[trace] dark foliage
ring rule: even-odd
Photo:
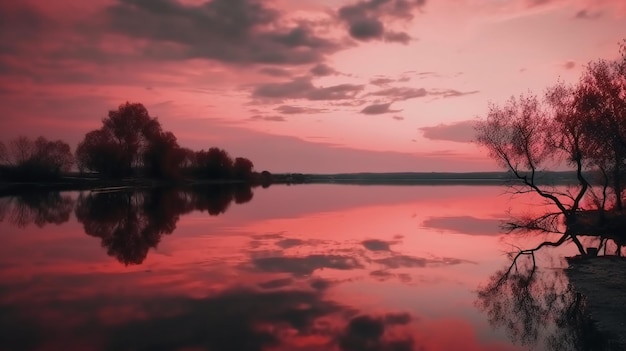
[[[10,141],[8,148],[2,143],[0,143],[0,178],[12,181],[30,181],[53,180],[57,179],[65,172],[69,171],[75,161],[68,144],[60,140],[50,141],[43,137],[39,137],[34,141],[26,137],[22,136]]]

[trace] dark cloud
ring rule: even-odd
[[[373,115],[383,114],[388,113],[399,112],[402,110],[391,110],[390,108],[392,103],[385,103],[381,104],[374,104],[367,106],[360,111],[360,113],[364,114]]]
[[[425,138],[433,140],[441,140],[467,143],[475,140],[475,131],[474,129],[475,121],[471,120],[467,120],[465,121],[457,122],[449,124],[440,124],[436,126],[419,128]]]
[[[362,244],[367,250],[374,251],[390,251],[390,242],[374,239],[370,239],[372,240],[366,240],[362,242]]]
[[[400,121],[404,120],[404,117],[400,116],[393,116],[392,118],[395,120]]]
[[[315,76],[327,76],[337,74],[337,71],[331,67],[323,63],[319,63],[310,69],[311,74]]]
[[[203,58],[212,59],[228,63],[299,64],[321,62],[324,56],[337,51],[342,47],[331,40],[317,36],[310,23],[302,22],[293,27],[280,26],[282,16],[280,12],[266,6],[265,2],[256,0],[216,0],[193,4],[189,4],[174,0],[117,0],[117,3],[108,8],[107,17],[111,30],[130,37],[148,41],[148,46],[144,54],[158,58],[174,59]]]
[[[384,40],[388,42],[395,42],[407,45],[413,39],[410,35],[404,32],[401,32],[387,31],[384,36]]]
[[[391,31],[388,31],[383,21],[387,21],[391,22],[398,19],[408,21],[412,19],[414,11],[425,5],[425,0],[365,0],[341,7],[338,12],[338,17],[347,26],[350,36],[355,39],[363,41],[374,40],[383,40],[391,42],[399,42],[404,44],[408,43],[411,39],[407,33]]]
[[[291,76],[291,72],[289,70],[277,67],[264,67],[259,70],[259,73],[260,72],[267,75],[275,77],[289,77]]]
[[[586,9],[582,9],[575,14],[574,18],[579,19],[584,19],[591,20],[601,18],[603,15],[603,13],[598,11],[599,12],[591,12]]]
[[[435,217],[427,219],[423,222],[423,226],[426,227],[444,230],[469,235],[499,235],[503,233],[500,227],[502,223],[500,219],[489,219],[477,218],[469,216],[460,216],[456,217],[453,216],[449,217]]]
[[[445,90],[439,90],[431,91],[430,90],[429,95],[441,96],[444,98],[458,97],[475,94],[480,92],[478,90],[463,92],[457,90],[451,89],[447,89]]]
[[[564,63],[563,66],[566,70],[570,70],[575,68],[576,66],[576,62],[572,61],[568,61]]]
[[[257,121],[261,121],[280,122],[285,122],[287,121],[285,117],[281,116],[267,115],[254,115],[250,117],[250,120]]]
[[[372,92],[368,95],[383,97],[387,97],[397,101],[400,100],[406,100],[423,97],[429,95],[429,93],[426,89],[422,88],[395,87]]]
[[[252,258],[252,264],[256,269],[265,272],[275,272],[290,273],[296,276],[304,276],[312,274],[316,269],[328,268],[342,270],[347,270],[363,268],[361,264],[353,257],[334,255],[311,255],[303,257],[278,257]]]
[[[363,85],[343,84],[326,87],[315,87],[309,77],[299,77],[287,82],[275,83],[269,83],[261,84],[255,87],[252,93],[253,98],[278,100],[289,99],[305,99],[314,101],[325,100],[340,100],[353,99],[364,87]]]
[[[397,80],[393,79],[384,77],[378,77],[380,78],[375,78],[370,80],[370,84],[378,86],[386,86],[391,83],[395,82]]]
[[[362,18],[364,19],[359,19],[350,23],[349,34],[354,38],[360,40],[381,39],[384,33],[384,26],[382,22],[377,19],[371,18]]]
[[[310,114],[323,113],[327,111],[326,109],[313,108],[296,106],[286,105],[282,105],[274,109],[275,110],[283,114],[288,114],[286,115],[295,114]]]

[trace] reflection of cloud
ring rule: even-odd
[[[449,217],[433,217],[428,219],[423,222],[423,226],[426,227],[445,230],[468,235],[498,235],[503,233],[500,228],[501,220],[497,219],[487,219],[468,216],[451,216]]]
[[[268,272],[280,272],[291,273],[296,276],[300,276],[309,275],[318,269],[327,268],[342,270],[358,269],[363,267],[354,257],[335,255],[324,255],[318,254],[301,257],[275,257],[253,258],[252,263],[255,268],[261,271]]]
[[[329,288],[329,287],[334,284],[330,281],[325,279],[318,278],[316,279],[312,279],[310,283],[311,288],[315,289],[316,290],[325,290]]]
[[[271,346],[276,347],[284,342],[283,338],[289,330],[294,330],[304,335],[315,333],[317,327],[314,323],[320,318],[342,311],[342,307],[332,302],[324,301],[318,292],[298,291],[284,291],[258,292],[247,290],[232,290],[204,299],[177,298],[155,301],[145,301],[141,304],[149,318],[121,324],[111,328],[106,349],[119,350],[139,349],[143,350],[162,349],[254,350],[264,350]]]
[[[373,262],[380,264],[392,269],[399,268],[407,268],[424,267],[428,265],[455,265],[468,262],[464,260],[453,258],[441,258],[439,259],[435,258],[431,259],[419,257],[415,257],[406,255],[395,255],[390,257],[379,259],[373,260]]]
[[[474,129],[475,121],[471,120],[465,120],[467,121],[456,122],[449,124],[440,124],[435,126],[419,128],[425,138],[433,140],[440,140],[458,142],[472,142],[475,138],[475,131]]]
[[[338,341],[341,350],[348,351],[360,351],[364,350],[371,351],[413,350],[414,342],[413,338],[409,335],[402,337],[395,335],[393,339],[388,340],[385,331],[388,327],[398,324],[407,324],[410,320],[410,316],[403,317],[377,318],[368,315],[356,316],[351,320],[343,333],[339,336]]]
[[[395,276],[396,275],[386,270],[377,270],[375,271],[370,272],[370,276],[374,277],[375,278],[380,281],[385,281]]]
[[[390,251],[390,242],[374,239],[370,239],[372,240],[366,240],[362,242],[363,246],[367,249],[371,251]]]
[[[281,279],[276,279],[265,282],[259,283],[258,286],[265,289],[275,289],[280,288],[291,285],[293,283],[293,279],[289,278],[285,278]]]
[[[276,245],[284,249],[287,249],[292,247],[299,246],[305,244],[305,241],[298,239],[291,238],[287,238],[277,242]]]

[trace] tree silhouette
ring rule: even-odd
[[[178,145],[176,138],[172,132],[159,132],[150,137],[148,145],[143,155],[143,163],[148,175],[159,178],[178,179],[182,177],[181,166],[186,162],[187,152]]]
[[[523,95],[518,98],[512,97],[503,106],[491,105],[488,114],[476,123],[477,142],[488,150],[491,157],[507,170],[516,181],[511,184],[515,194],[533,192],[556,208],[555,212],[537,217],[515,217],[507,224],[508,230],[540,230],[550,232],[563,232],[577,243],[576,235],[589,234],[593,235],[602,234],[592,231],[605,227],[615,227],[621,216],[607,215],[605,211],[622,212],[623,179],[626,174],[626,106],[626,49],[622,46],[622,59],[615,62],[598,61],[589,65],[579,83],[575,85],[557,84],[549,89],[541,100],[533,95]],[[574,170],[577,184],[564,190],[541,182],[539,173],[556,164],[567,164]],[[590,187],[592,181],[601,183],[603,187]],[[595,211],[592,216],[582,214],[591,210]],[[607,220],[618,221],[606,224]]]
[[[50,141],[43,137],[39,137],[33,141],[25,136],[21,136],[9,142],[8,148],[4,144],[0,144],[0,164],[2,167],[2,175],[10,180],[28,181],[33,180],[45,180],[58,178],[64,172],[68,172],[75,161],[68,144],[60,140]]]
[[[210,179],[228,179],[232,177],[233,171],[233,160],[225,150],[216,147],[212,147],[207,151],[202,150],[197,152],[195,157],[196,161],[197,174],[202,177],[206,177]]]
[[[252,162],[246,158],[236,157],[233,166],[233,176],[235,179],[246,180],[251,180],[253,176],[253,170],[254,166]]]
[[[126,102],[118,107],[118,109],[109,111],[108,116],[102,120],[103,126],[99,129],[87,133],[84,140],[77,146],[77,157],[80,169],[86,169],[98,172],[107,176],[118,177],[133,175],[133,168],[140,165],[144,160],[145,152],[150,149],[150,142],[155,141],[162,141],[163,135],[160,124],[157,119],[150,116],[147,110],[142,104]]]

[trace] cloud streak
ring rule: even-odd
[[[448,124],[440,124],[435,126],[419,128],[425,138],[432,140],[439,140],[466,143],[471,142],[475,140],[475,132],[474,128],[475,122],[474,120],[468,120],[464,121]]]

